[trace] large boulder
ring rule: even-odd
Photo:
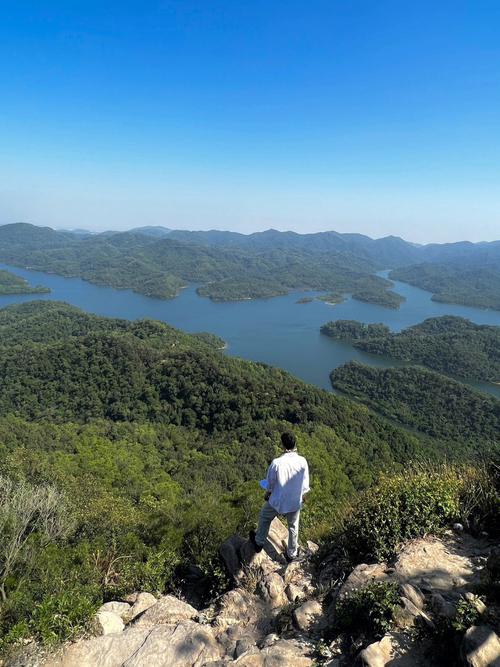
[[[280,639],[270,647],[262,648],[261,655],[263,659],[263,667],[312,667],[313,661],[307,654],[307,649],[291,640]]]
[[[146,641],[140,646],[136,652],[123,663],[123,667],[202,667],[206,664],[218,660],[221,656],[221,651],[213,635],[210,627],[201,626],[188,620],[175,625],[163,625],[153,628],[147,637]]]
[[[111,634],[83,641],[79,641],[74,644],[68,646],[60,657],[47,661],[44,667],[121,667],[140,647],[146,639],[150,631],[143,628],[130,628],[120,634]]]
[[[118,615],[122,620],[126,620],[127,617],[132,606],[126,602],[115,601],[111,601],[104,604],[99,608],[98,613],[102,611],[112,612]]]
[[[95,625],[97,634],[106,635],[120,633],[124,630],[124,623],[121,617],[116,612],[104,610],[99,610],[95,617]]]
[[[386,634],[380,641],[372,643],[369,646],[362,650],[359,656],[361,664],[365,667],[383,667],[391,660],[393,653],[392,641],[390,636]]]
[[[150,593],[146,592],[142,592],[137,595],[133,604],[126,616],[127,621],[130,622],[135,619],[141,614],[157,603],[157,599]]]
[[[289,603],[285,590],[285,583],[281,576],[276,572],[270,572],[270,573],[263,575],[257,588],[259,594],[264,601],[268,604],[271,609],[278,609]]]
[[[322,605],[316,600],[308,600],[294,610],[293,615],[294,623],[298,630],[303,632],[307,632],[314,629],[314,628],[322,614]]]
[[[133,624],[135,627],[146,628],[151,628],[158,625],[174,624],[181,621],[194,619],[198,615],[198,611],[189,604],[170,595],[166,595],[161,598],[134,620]]]
[[[466,632],[463,640],[462,649],[464,664],[471,667],[500,667],[500,640],[498,636],[492,628],[485,625],[479,626],[471,626]]]
[[[268,605],[258,596],[242,588],[236,588],[222,595],[216,605],[214,612],[214,626],[220,634],[231,628],[232,640],[236,640],[244,635],[252,637],[254,641],[267,635],[272,628],[272,619]]]
[[[131,627],[119,635],[109,635],[79,642],[67,648],[60,661],[46,663],[46,667],[99,667],[201,667],[206,664],[218,660],[221,656],[221,651],[209,627],[199,625],[191,621],[184,621],[171,625],[160,625],[152,629]]]
[[[476,557],[485,550],[485,544],[466,534],[461,535],[449,535],[444,538],[428,537],[414,540],[405,545],[401,551],[395,564],[395,576],[401,583],[409,583],[418,587],[425,592],[440,593],[447,599],[457,597],[462,593],[476,586],[480,581],[481,566],[478,562]]]

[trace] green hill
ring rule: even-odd
[[[463,318],[452,316],[444,316],[436,318],[430,318],[419,324],[407,328],[398,333],[391,333],[387,327],[381,324],[367,325],[354,321],[339,320],[325,324],[321,329],[322,333],[331,337],[343,340],[350,340],[355,347],[364,351],[426,366],[432,369],[452,376],[475,380],[496,382],[500,381],[500,327],[488,325],[479,325]]]

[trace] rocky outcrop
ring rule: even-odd
[[[472,667],[500,667],[500,640],[498,636],[492,628],[483,624],[482,626],[473,626],[468,629],[465,634],[462,647],[462,652],[465,665]]]
[[[386,563],[358,565],[342,583],[331,559],[327,561],[328,579],[321,567],[315,570],[309,559],[288,565],[284,557],[288,530],[276,519],[272,525],[269,544],[257,555],[250,542],[233,535],[219,550],[233,581],[232,589],[221,595],[206,609],[199,610],[185,601],[168,594],[157,599],[149,593],[139,593],[120,601],[107,602],[98,610],[95,620],[95,636],[65,647],[61,655],[45,662],[46,667],[224,667],[228,665],[243,667],[350,667],[356,663],[371,667],[422,667],[442,664],[435,658],[434,629],[453,624],[460,605],[467,603],[478,612],[478,622],[464,634],[461,649],[462,665],[473,667],[500,666],[500,641],[495,631],[495,618],[474,591],[485,575],[490,582],[497,573],[497,556],[485,541],[477,540],[463,532],[449,534],[442,538],[428,537],[414,540],[404,545],[392,566]],[[400,600],[392,612],[391,630],[378,640],[370,642],[368,636],[337,635],[327,646],[324,641],[335,627],[337,603],[373,582],[392,582]],[[37,662],[21,661],[7,667],[34,667]],[[311,543],[309,554],[316,550]]]

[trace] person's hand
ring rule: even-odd
[[[303,496],[302,497],[302,502],[301,500],[302,506],[306,501],[306,495],[305,495]]]

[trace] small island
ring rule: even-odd
[[[314,301],[314,298],[312,297],[306,297],[308,296],[300,298],[295,302],[298,304],[303,304],[310,303]]]
[[[50,293],[50,289],[41,285],[34,286],[30,285],[27,280],[8,271],[4,270],[0,270],[0,296],[11,295],[34,294]]]
[[[352,298],[361,301],[393,309],[399,309],[400,305],[406,300],[403,296],[391,290],[387,289],[372,288],[368,287],[357,291],[352,294]]]
[[[341,294],[337,292],[332,292],[327,294],[318,296],[317,299],[326,303],[329,305],[337,305],[345,301],[345,297]]]

